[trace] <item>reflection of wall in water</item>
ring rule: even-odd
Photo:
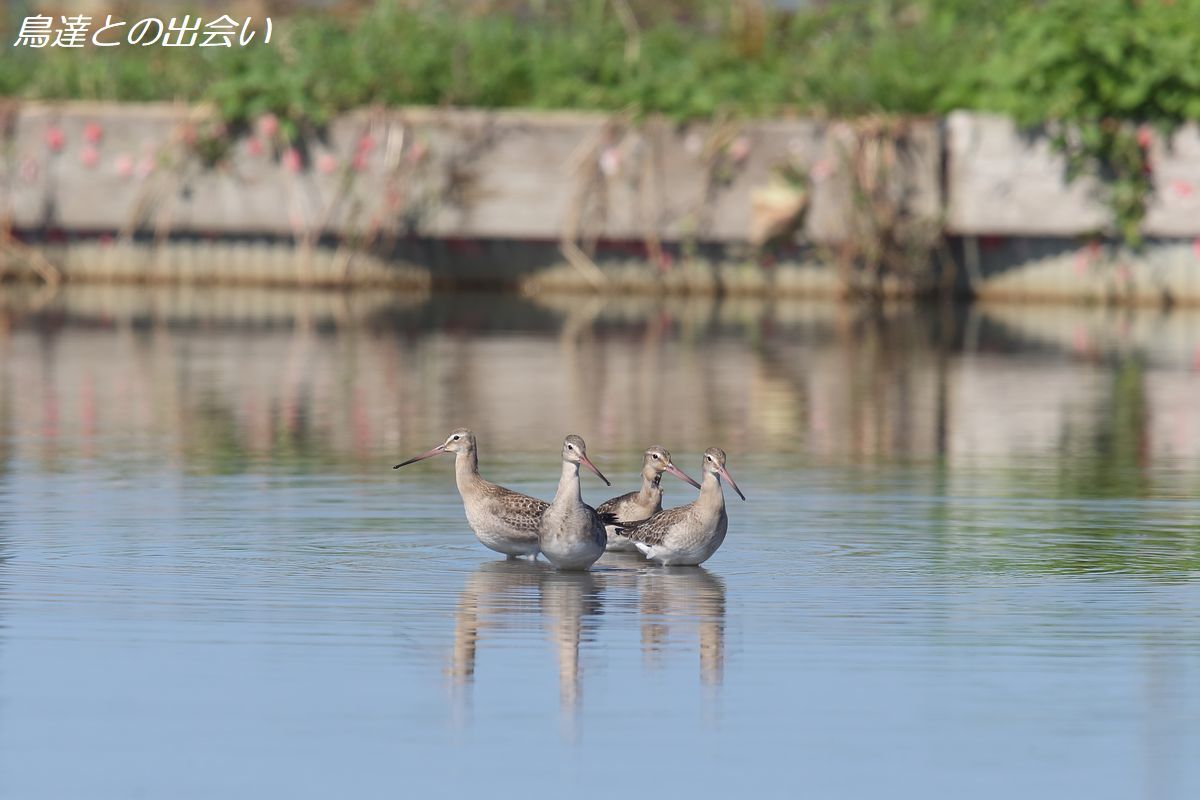
[[[5,339],[3,424],[17,433],[14,453],[47,463],[56,454],[161,460],[198,469],[239,469],[252,460],[331,459],[374,465],[417,446],[426,447],[454,425],[469,424],[480,434],[483,463],[507,454],[553,452],[563,431],[578,430],[601,452],[635,452],[658,440],[680,454],[697,453],[714,442],[743,454],[760,445],[830,461],[946,455],[950,463],[1019,462],[1031,453],[1053,456],[1068,425],[1097,428],[1116,368],[1135,354],[1145,362],[1144,389],[1149,458],[1200,456],[1200,426],[1195,403],[1200,377],[1186,357],[1195,324],[1188,315],[1158,316],[1157,324],[1126,326],[1083,310],[1044,309],[992,324],[989,310],[946,321],[922,310],[889,310],[877,317],[844,305],[691,301],[565,302],[538,309],[514,298],[466,299],[455,296],[405,308],[347,303],[343,309],[274,309],[270,323],[258,326],[192,317],[183,325],[154,315],[125,319],[46,317],[27,323],[18,314]],[[1043,315],[1068,322],[1043,325]]]

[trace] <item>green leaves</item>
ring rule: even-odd
[[[0,62],[0,94],[42,98],[212,101],[229,124],[244,125],[265,114],[275,114],[285,139],[303,138],[341,111],[370,104],[569,108],[663,114],[677,119],[804,114],[850,117],[874,113],[931,114],[962,108],[1007,112],[1026,125],[1059,124],[1073,132],[1060,140],[1072,174],[1091,174],[1103,179],[1118,231],[1134,242],[1153,182],[1136,130],[1144,122],[1167,130],[1200,114],[1200,0],[850,0],[787,11],[766,3],[701,0],[628,0],[634,24],[608,0],[566,3],[496,4],[509,10],[482,14],[437,4],[380,2],[353,18],[301,14],[278,22],[272,45],[215,50],[120,47],[104,51],[28,51],[11,48]]]
[[[1068,157],[1068,178],[1087,173],[1101,179],[1117,233],[1131,246],[1141,244],[1140,228],[1153,187],[1152,167],[1148,156],[1143,124],[1169,130],[1187,120],[1200,120],[1200,30],[1194,22],[1200,18],[1200,0],[1050,0],[1041,4],[1027,4],[1005,24],[968,107],[1008,112],[1028,126],[1052,122],[1067,126],[1073,133],[1060,139],[1060,149]]]

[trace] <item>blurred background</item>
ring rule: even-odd
[[[1200,795],[1200,582],[1200,65],[1200,3],[1192,0],[951,0],[455,2],[30,2],[3,4],[0,109],[0,797],[386,794],[611,797],[613,793],[790,796],[1191,798]],[[635,488],[643,448],[662,443],[694,477],[704,448],[719,445],[748,501],[729,495],[730,536],[702,568],[668,569],[608,554],[583,576],[495,558],[468,531],[447,458],[391,470],[464,424],[477,433],[484,476],[540,498],[554,495],[562,435],[579,432],[614,487],[583,481],[589,504]],[[200,38],[224,14],[237,28],[230,48],[128,43],[134,22],[194,15]],[[125,21],[114,47],[29,46],[29,18]],[[665,506],[692,501],[692,489],[667,477]]]

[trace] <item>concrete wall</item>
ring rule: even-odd
[[[204,169],[188,145],[213,127],[200,109],[162,104],[36,103],[0,109],[4,140],[0,169],[0,200],[17,228],[80,230],[161,229],[176,233],[361,233],[388,226],[433,236],[551,240],[570,233],[614,239],[689,238],[727,243],[749,238],[756,196],[779,168],[790,165],[809,177],[804,234],[818,243],[843,240],[854,212],[849,183],[855,131],[850,125],[809,120],[758,121],[722,126],[633,120],[593,113],[412,109],[346,114],[331,123],[327,139],[300,153],[299,164],[259,128],[236,138],[220,169]],[[948,234],[974,236],[1071,237],[1102,229],[1109,218],[1094,180],[1064,181],[1065,165],[1045,137],[1022,132],[1005,117],[955,111],[944,121],[906,122],[889,174],[893,196],[915,216],[943,223]],[[1145,226],[1148,237],[1200,237],[1200,128],[1187,125],[1169,142],[1156,137],[1152,149],[1157,189]]]
[[[745,243],[780,213],[780,194],[766,191],[785,166],[804,176],[805,188],[783,191],[783,215],[794,201],[806,241],[831,244],[853,239],[863,226],[864,182],[912,224],[943,230],[961,244],[956,257],[975,292],[986,297],[1200,302],[1200,222],[1200,128],[1187,125],[1168,142],[1156,137],[1151,150],[1157,184],[1145,230],[1161,240],[1139,255],[1083,243],[1079,237],[1104,228],[1108,215],[1094,181],[1065,182],[1065,164],[1043,135],[1021,131],[1006,117],[960,112],[941,120],[911,120],[891,126],[801,119],[689,125],[592,113],[416,109],[358,111],[335,119],[322,139],[290,153],[265,121],[228,139],[232,147],[213,169],[196,157],[197,144],[216,129],[215,119],[202,109],[164,104],[12,103],[0,108],[0,222],[22,230],[213,237],[263,234],[290,237],[304,254],[324,235],[351,244],[403,241],[410,233],[427,241],[499,240],[550,243],[565,240]],[[752,293],[838,291],[838,273],[819,265],[776,270],[769,280],[761,272],[653,274],[632,254],[622,266],[636,286],[652,279],[671,292],[671,282]],[[434,258],[416,253],[414,261],[442,280],[502,276],[511,283],[548,264],[517,254],[497,259]],[[386,278],[385,266],[349,269],[341,256],[308,261],[309,282]],[[118,251],[99,258],[89,251],[74,271],[101,279],[143,269]],[[596,286],[595,278],[574,262],[545,274],[544,285]],[[280,262],[263,281],[287,279],[288,266]],[[159,258],[152,279],[176,272]],[[223,274],[207,270],[200,278],[224,283]]]
[[[844,239],[852,203],[844,163],[854,135],[848,127],[803,120],[679,126],[660,120],[640,122],[600,114],[418,110],[348,113],[330,124],[327,141],[316,142],[296,160],[260,130],[234,140],[233,150],[219,170],[203,169],[188,145],[211,128],[202,112],[184,106],[68,103],[16,106],[5,151],[3,200],[17,228],[80,231],[137,229],[203,234],[373,234],[387,229],[443,237],[530,239],[586,238],[745,241],[751,234],[755,190],[768,186],[774,171],[788,164],[811,176],[805,231],[814,242]],[[938,124],[929,121],[906,123],[897,160],[889,169],[890,191],[914,214],[936,221],[941,209]]]
[[[1075,236],[1103,229],[1109,218],[1096,180],[1082,177],[1069,185],[1065,180],[1065,160],[1055,153],[1047,136],[1020,131],[1012,120],[998,115],[956,112],[947,117],[944,135],[947,159],[946,198],[946,227],[950,234],[1000,236]],[[1168,141],[1154,134],[1150,151],[1156,188],[1143,229],[1149,237],[1200,237],[1200,128],[1187,124]]]

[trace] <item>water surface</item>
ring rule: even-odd
[[[79,288],[52,296],[5,294],[0,339],[0,794],[7,797],[415,796],[681,796],[1193,798],[1200,791],[1200,315],[1069,309],[888,309],[708,301],[532,301],[486,296],[423,297]],[[556,574],[542,563],[506,562],[480,546],[466,528],[447,456],[393,472],[390,464],[433,446],[458,424],[476,430],[487,477],[545,498],[553,494],[561,435],[578,431],[617,490],[633,488],[642,448],[660,442],[695,476],[704,447],[720,445],[749,501],[730,496],[731,530],[724,546],[702,569],[661,569],[631,557],[603,559],[589,575]],[[691,500],[693,490],[667,476],[668,505]],[[597,503],[610,494],[585,475],[585,497]]]

